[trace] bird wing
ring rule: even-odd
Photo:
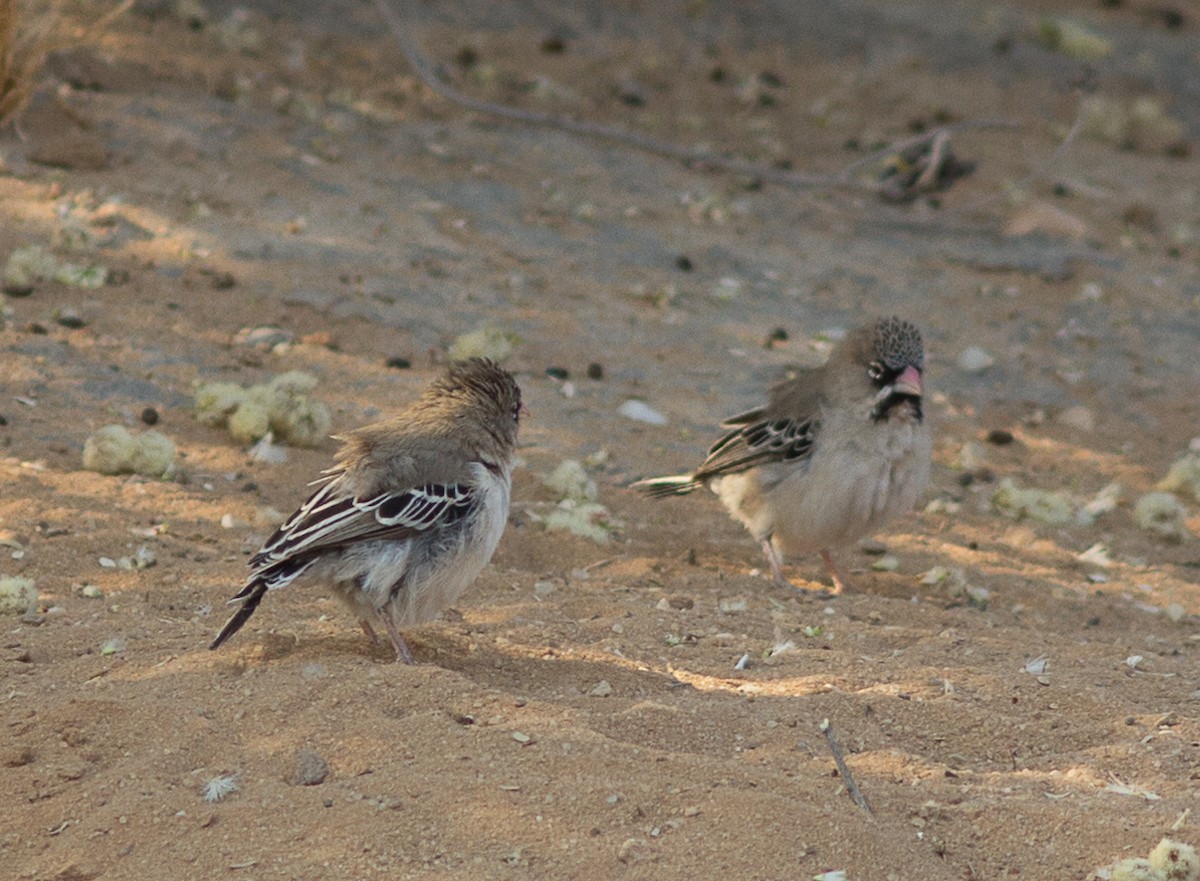
[[[760,408],[730,418],[722,423],[722,427],[732,428],[711,447],[704,462],[694,475],[695,480],[702,481],[737,473],[770,463],[786,462],[803,463],[811,456],[819,425],[814,418],[772,418],[767,408]]]
[[[270,537],[261,550],[251,558],[250,565],[258,574],[285,561],[307,558],[318,551],[340,547],[352,542],[380,539],[399,540],[433,528],[444,526],[461,519],[476,502],[477,488],[468,481],[431,482],[405,489],[387,491],[364,497],[352,495],[347,489],[343,473],[334,472],[327,477],[325,483]]]

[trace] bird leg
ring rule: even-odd
[[[414,665],[416,661],[401,635],[389,611],[385,608],[379,610],[378,613],[384,624],[396,654],[396,660],[405,664]]]
[[[836,593],[844,593],[849,586],[849,582],[841,572],[837,566],[829,550],[827,549],[821,549],[820,555],[826,566],[831,576]]]
[[[366,635],[371,641],[373,644],[378,645],[380,641],[375,631],[372,627],[368,620],[364,618],[360,620],[361,627]]]
[[[771,572],[772,578],[776,585],[792,587],[793,586],[784,576],[782,570],[782,561],[778,552],[773,546],[769,537],[762,541],[763,550]]]

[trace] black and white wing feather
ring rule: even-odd
[[[730,430],[711,446],[704,462],[693,474],[646,479],[631,485],[645,494],[658,498],[689,493],[716,479],[772,463],[793,463],[803,468],[812,454],[819,426],[815,419],[770,418],[767,408],[758,408],[725,420],[721,426]]]
[[[340,476],[334,476],[293,514],[268,540],[262,549],[251,558],[250,565],[256,572],[267,570],[283,561],[308,556],[315,552],[333,549],[355,542],[383,539],[399,540],[427,530],[448,525],[462,519],[475,503],[475,488],[469,483],[430,483],[400,491],[383,492],[367,499],[346,495]]]
[[[697,481],[702,482],[773,463],[793,463],[803,466],[811,456],[820,426],[814,419],[770,418],[765,408],[760,408],[726,419],[721,427],[731,429],[710,448],[706,459],[693,476]]]
[[[240,629],[252,615],[268,591],[289,584],[317,563],[325,552],[355,543],[380,539],[399,541],[456,523],[466,517],[478,502],[476,489],[470,482],[430,483],[408,489],[381,493],[367,498],[347,495],[342,473],[333,472],[326,481],[271,537],[260,551],[250,559],[252,573],[245,586],[228,601],[241,606],[221,629],[209,647],[215,649]]]

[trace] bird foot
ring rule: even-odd
[[[416,661],[390,615],[386,610],[380,610],[379,615],[384,624],[396,654],[397,662],[412,665],[416,664]]]
[[[820,555],[826,566],[830,574],[833,584],[835,594],[840,594],[846,592],[851,585],[849,581],[841,572],[837,566],[830,552],[826,549],[821,549]]]

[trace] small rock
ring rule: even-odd
[[[140,415],[140,418],[143,423],[149,426],[152,426],[158,423],[160,418],[158,411],[152,407],[145,407]]]
[[[604,373],[603,367],[600,363],[594,362],[588,363],[586,374],[589,379],[594,380],[599,380],[603,379]]]
[[[403,370],[411,369],[412,363],[409,358],[398,356],[394,356],[388,358],[385,362],[385,366],[392,369]]]
[[[58,312],[55,316],[56,323],[69,329],[79,329],[86,326],[86,322],[74,309],[65,309]]]
[[[1081,219],[1051,204],[1042,202],[1033,202],[1016,211],[1006,222],[1003,229],[1004,234],[1011,237],[1017,237],[1037,233],[1052,237],[1062,238],[1075,242],[1083,241],[1088,235],[1088,227]]]
[[[643,402],[635,399],[629,399],[618,408],[618,413],[626,418],[658,426],[663,426],[669,423],[667,417]]]
[[[617,856],[619,861],[626,864],[654,860],[658,859],[658,851],[644,838],[629,838],[620,845]]]
[[[968,346],[960,355],[958,361],[959,368],[969,373],[980,373],[986,370],[995,363],[994,357],[983,348],[976,346]]]
[[[986,437],[986,441],[991,444],[999,446],[1004,446],[1012,443],[1014,439],[1014,435],[1011,431],[1004,429],[993,429],[988,431]]]
[[[289,344],[295,341],[295,334],[285,329],[276,327],[263,326],[251,328],[243,328],[236,333],[232,340],[233,345],[268,350],[272,349],[279,345]]]
[[[588,696],[597,697],[608,697],[613,693],[613,689],[610,683],[606,680],[601,680],[587,692]]]
[[[1060,424],[1088,433],[1094,431],[1096,423],[1095,415],[1088,407],[1077,405],[1068,408],[1059,414],[1057,420]]]
[[[326,761],[318,754],[310,750],[301,750],[297,753],[294,771],[287,781],[293,785],[313,786],[321,784],[328,778],[329,768]]]

